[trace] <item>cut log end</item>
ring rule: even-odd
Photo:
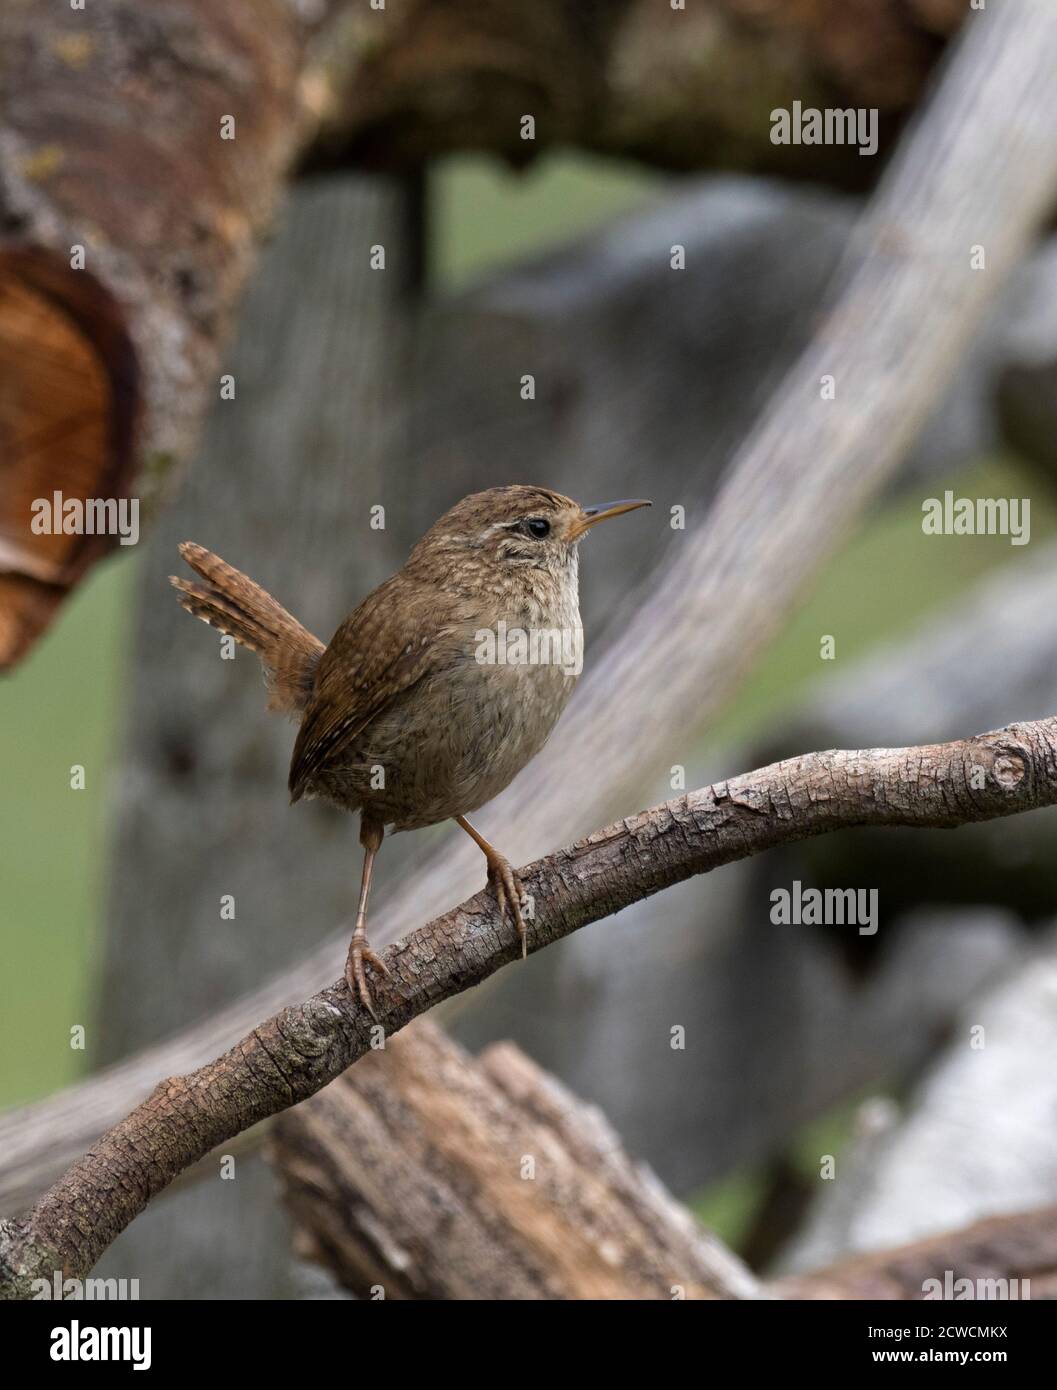
[[[73,270],[55,255],[37,250],[0,246],[0,669],[7,669],[23,656],[50,623],[65,596],[86,570],[118,541],[116,534],[97,531],[103,509],[93,512],[85,503],[127,500],[132,473],[132,450],[137,402],[135,356],[117,303],[86,271]]]

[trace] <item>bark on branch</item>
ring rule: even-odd
[[[26,1296],[32,1280],[59,1270],[82,1277],[126,1225],[183,1170],[228,1138],[316,1093],[380,1041],[441,1001],[472,987],[518,957],[518,942],[489,892],[482,892],[388,948],[384,955],[392,976],[379,1000],[379,1026],[351,1001],[342,982],[264,1021],[224,1055],[188,1076],[169,1078],[71,1168],[24,1218],[0,1224],[0,1295]],[[909,748],[819,752],[784,761],[668,802],[605,828],[524,868],[520,876],[537,909],[528,931],[532,952],[675,883],[777,845],[848,826],[951,827],[1057,803],[1057,716],[950,743]]]

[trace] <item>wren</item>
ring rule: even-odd
[[[583,642],[578,596],[578,542],[598,522],[650,504],[642,499],[585,507],[547,488],[511,484],[471,495],[454,505],[423,535],[400,570],[370,593],[339,627],[327,647],[258,585],[202,546],[185,541],[179,552],[203,582],[170,577],[184,608],[258,654],[270,693],[269,707],[301,719],[288,777],[291,802],[316,796],[361,816],[360,840],[365,852],[357,918],[344,972],[349,989],[376,1018],[365,966],[387,975],[387,967],[368,945],[366,921],[373,866],[387,826],[395,833],[453,819],[482,849],[501,913],[511,916],[525,956],[524,891],[508,861],[465,818],[500,793],[542,748],[575,687],[581,663],[568,658]],[[513,635],[520,639],[499,650],[495,639]]]

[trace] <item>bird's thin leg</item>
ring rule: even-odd
[[[527,934],[521,910],[521,903],[525,896],[524,889],[507,859],[476,830],[464,816],[456,816],[455,821],[475,842],[485,855],[488,866],[488,877],[495,890],[501,914],[509,907],[520,940],[522,959],[527,956]]]
[[[364,1006],[377,1021],[377,1016],[366,977],[365,961],[386,976],[390,973],[384,961],[369,947],[366,930],[366,918],[374,861],[383,839],[384,827],[378,823],[361,819],[360,840],[365,852],[357,917],[345,968],[345,976],[350,992],[357,994]]]

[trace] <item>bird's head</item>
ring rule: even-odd
[[[412,558],[475,557],[482,563],[506,568],[527,567],[559,572],[574,563],[578,542],[589,529],[603,520],[652,504],[642,499],[623,500],[584,507],[564,495],[545,488],[525,485],[508,485],[467,496],[450,509],[433,525],[412,552]]]

